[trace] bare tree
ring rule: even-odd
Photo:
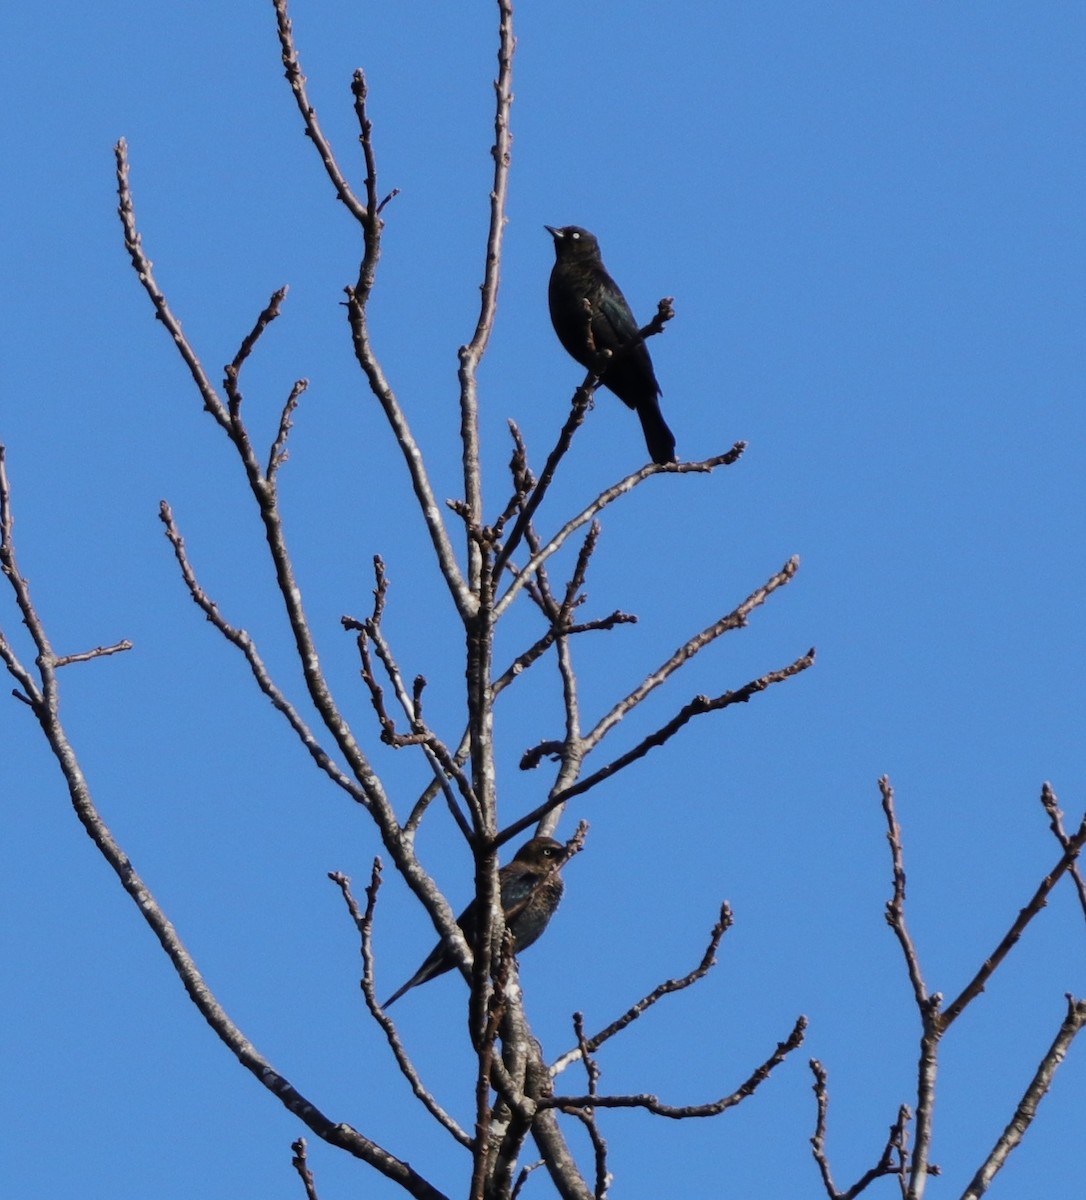
[[[459,355],[460,451],[464,495],[444,503],[438,498],[402,401],[384,367],[369,324],[386,213],[397,192],[379,184],[376,135],[368,114],[366,77],[356,70],[351,89],[365,175],[360,190],[349,181],[358,172],[335,155],[307,92],[285,0],[273,0],[285,72],[308,136],[339,200],[360,228],[363,249],[356,279],[345,290],[348,331],[357,363],[398,445],[446,599],[463,632],[463,723],[451,737],[429,721],[424,706],[427,680],[410,676],[382,621],[395,598],[382,559],[374,557],[374,602],[369,613],[343,615],[375,721],[365,730],[352,726],[323,669],[279,503],[278,483],[305,380],[288,387],[270,445],[257,445],[242,392],[243,370],[284,305],[286,287],[272,294],[216,386],[160,287],[137,225],[126,143],[116,145],[119,210],[132,267],[191,375],[203,408],[227,437],[259,514],[283,612],[295,645],[306,698],[299,704],[267,665],[253,637],[220,607],[202,584],[171,506],[163,501],[160,516],[189,596],[222,637],[242,654],[256,683],[327,778],[368,815],[393,867],[414,893],[470,987],[467,1031],[475,1062],[468,1123],[441,1105],[376,994],[374,923],[383,865],[375,858],[362,904],[346,874],[330,874],[358,934],[365,1004],[387,1039],[394,1063],[431,1119],[471,1157],[471,1200],[517,1196],[536,1167],[544,1167],[557,1195],[580,1200],[607,1195],[612,1173],[600,1116],[606,1109],[633,1108],[674,1119],[719,1116],[748,1098],[804,1040],[805,1017],[735,1067],[739,1082],[713,1100],[679,1105],[646,1093],[607,1093],[595,1053],[665,997],[698,982],[711,969],[734,914],[722,903],[701,961],[681,977],[662,982],[594,1032],[574,1013],[569,1047],[549,1055],[533,1035],[502,898],[499,865],[511,838],[555,834],[570,803],[664,746],[684,726],[750,700],[812,666],[813,649],[711,695],[679,696],[670,716],[625,750],[611,750],[614,730],[659,688],[679,686],[679,672],[719,637],[745,628],[757,610],[797,574],[795,557],[696,632],[595,719],[583,718],[576,668],[582,645],[635,620],[623,611],[584,616],[585,584],[601,534],[600,515],[655,475],[711,474],[740,460],[743,442],[705,460],[644,467],[618,480],[564,521],[548,516],[545,499],[607,367],[604,354],[573,394],[568,416],[539,470],[513,421],[509,483],[496,504],[484,501],[478,373],[495,325],[511,156],[510,122],[514,45],[512,0],[498,0],[498,61],[487,235],[478,319]],[[78,817],[153,931],[196,1007],[226,1047],[313,1135],[361,1160],[415,1197],[446,1197],[450,1190],[412,1169],[407,1154],[327,1116],[316,1099],[303,1095],[244,1034],[211,990],[162,907],[102,819],[59,712],[59,669],[130,649],[128,641],[71,654],[57,654],[16,559],[11,493],[0,449],[0,562],[36,651],[30,667],[0,634],[0,655],[57,759]],[[949,1007],[927,987],[906,922],[902,838],[888,781],[881,783],[895,882],[886,917],[902,949],[922,1028],[916,1098],[898,1110],[877,1163],[844,1192],[833,1183],[827,1152],[828,1072],[812,1059],[817,1109],[813,1152],[827,1195],[853,1197],[884,1176],[896,1177],[903,1195],[918,1200],[935,1167],[930,1154],[939,1043],[950,1026],[981,990],[1065,873],[1086,897],[1075,861],[1086,839],[1086,823],[1069,836],[1050,790],[1043,795],[1061,855],[993,953]],[[523,753],[522,770],[550,770],[545,799],[526,813],[502,803],[496,770],[495,713],[505,692],[550,665],[563,701],[563,728]],[[426,820],[451,820],[473,856],[476,924],[470,941],[415,843]],[[1068,1014],[1003,1134],[962,1196],[979,1196],[1020,1139],[1068,1046],[1086,1019],[1086,1003],[1069,999]],[[392,795],[366,747],[380,743],[423,756],[431,778],[417,796]],[[533,610],[537,634],[508,661],[497,661],[496,632],[513,611]],[[308,1197],[318,1195],[304,1138],[296,1140],[293,1161]],[[674,313],[666,297],[637,340],[661,335]],[[584,847],[588,827],[581,821],[565,845],[565,859]],[[584,1170],[570,1140],[582,1134],[592,1168]],[[563,1073],[577,1065],[584,1085],[561,1085]]]
[[[826,1070],[818,1060],[810,1060],[817,1106],[816,1131],[810,1142],[829,1200],[850,1200],[885,1175],[895,1177],[906,1200],[919,1200],[925,1193],[928,1176],[941,1174],[931,1157],[940,1043],[954,1022],[980,994],[1027,927],[1045,905],[1051,892],[1064,874],[1070,872],[1086,917],[1086,889],[1076,861],[1086,841],[1086,816],[1073,836],[1067,835],[1056,799],[1047,783],[1040,799],[1063,853],[1018,914],[1003,938],[955,999],[944,1007],[944,995],[930,990],[921,967],[919,951],[909,931],[905,914],[906,882],[902,836],[889,780],[885,777],[879,782],[893,867],[893,893],[886,907],[886,919],[900,945],[921,1026],[915,1098],[911,1104],[902,1104],[890,1126],[888,1138],[876,1163],[851,1186],[840,1191],[833,1179],[826,1150],[826,1124],[829,1099]],[[1086,1023],[1086,1001],[1067,996],[1067,1013],[1004,1131],[961,1194],[962,1200],[974,1200],[983,1194],[1033,1120],[1038,1105],[1075,1036]]]

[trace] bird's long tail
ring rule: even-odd
[[[656,396],[642,401],[637,406],[637,412],[641,422],[648,451],[654,463],[664,464],[676,461],[675,450],[675,438],[663,417]]]

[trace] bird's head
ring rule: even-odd
[[[540,836],[532,839],[520,848],[514,856],[514,860],[542,869],[550,868],[561,862],[566,853],[566,847],[560,842],[552,838]]]
[[[600,257],[599,244],[595,236],[584,228],[572,225],[558,228],[545,225],[544,227],[551,235],[554,241],[557,261],[591,260]]]

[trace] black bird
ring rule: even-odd
[[[562,843],[548,837],[536,837],[520,848],[510,863],[499,871],[500,895],[507,926],[512,934],[515,951],[520,952],[539,938],[559,904],[564,886],[557,870],[566,849]],[[385,1009],[410,989],[449,971],[458,964],[442,940],[433,949],[412,977],[385,1002]],[[476,902],[472,901],[457,920],[469,946],[474,946],[478,923]]]
[[[603,350],[611,350],[613,356],[602,375],[601,382],[639,415],[651,460],[658,464],[675,462],[675,440],[660,411],[658,399],[661,392],[645,342],[630,346],[640,330],[627,300],[602,263],[598,240],[589,231],[573,225],[560,228],[544,226],[554,239],[556,259],[549,281],[549,307],[553,327],[563,347],[580,364],[591,370]]]

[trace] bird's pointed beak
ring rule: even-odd
[[[551,235],[555,240],[559,240],[564,236],[562,230],[545,224],[544,227]]]

